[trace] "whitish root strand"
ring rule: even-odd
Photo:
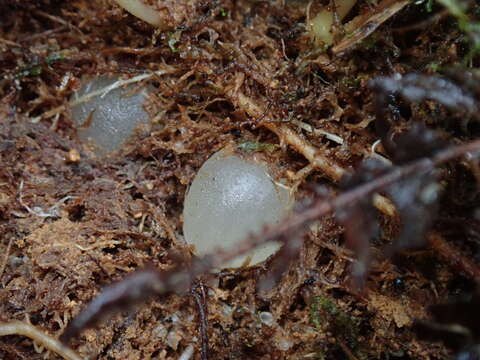
[[[147,5],[140,0],[115,0],[119,6],[120,6],[133,15],[146,22],[156,27],[163,28],[165,27],[165,24],[161,17],[159,12],[150,6]]]
[[[0,322],[0,336],[17,335],[28,337],[45,348],[61,356],[67,360],[83,360],[82,358],[69,348],[63,345],[60,341],[41,331],[32,325],[19,321],[13,321],[6,323]]]
[[[107,95],[111,91],[121,87],[143,81],[153,77],[154,76],[160,76],[168,73],[168,70],[159,70],[152,73],[138,75],[132,78],[119,80],[105,87],[91,92],[83,96],[73,100],[70,102],[70,106],[72,106],[89,101],[93,98],[98,96],[103,97]]]

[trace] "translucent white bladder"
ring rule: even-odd
[[[133,90],[138,86],[133,83],[124,87],[115,86],[119,81],[118,77],[110,77],[102,76],[87,81],[73,96],[71,100],[72,117],[77,127],[80,141],[90,144],[99,155],[118,150],[140,125],[149,125],[149,116],[143,107],[146,99],[147,89],[143,88],[138,91]]]
[[[291,202],[290,192],[287,188],[274,182],[264,164],[240,157],[232,151],[223,149],[208,159],[199,170],[192,183],[184,202],[184,234],[187,242],[194,245],[197,255],[205,255],[214,252],[218,247],[227,250],[234,250],[236,245],[252,233],[258,233],[264,225],[274,225],[287,215]],[[276,252],[281,246],[277,243],[271,242],[264,245],[244,256],[239,256],[224,267],[235,267],[258,264]]]

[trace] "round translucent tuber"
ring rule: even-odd
[[[218,248],[229,251],[235,249],[235,245],[241,242],[251,234],[260,232],[264,225],[273,225],[279,222],[288,213],[291,202],[290,191],[284,186],[280,186],[271,179],[267,168],[264,164],[240,157],[232,151],[224,149],[216,153],[203,164],[192,183],[184,202],[184,233],[186,241],[195,247],[196,254],[200,256],[213,253]],[[279,249],[280,244],[271,242],[255,249],[250,253],[236,258],[225,267],[237,267],[245,265],[253,265],[263,261]]]
[[[92,146],[96,153],[100,155],[120,149],[123,144],[135,131],[140,125],[149,125],[149,116],[143,108],[147,93],[145,88],[139,91],[135,91],[136,84],[121,87],[122,80],[101,76],[85,83],[73,96],[71,100],[71,108],[73,120],[77,126],[79,139]]]

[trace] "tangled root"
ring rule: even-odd
[[[0,336],[19,335],[27,337],[49,350],[54,352],[67,360],[84,360],[79,356],[73,350],[63,345],[60,341],[41,331],[32,325],[30,324],[19,321],[13,321],[6,323],[0,322]]]

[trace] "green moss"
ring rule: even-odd
[[[426,65],[426,70],[430,72],[439,72],[441,69],[441,64],[435,61],[432,61],[432,62]]]
[[[45,64],[49,66],[54,63],[64,59],[65,57],[63,53],[59,52],[60,53],[55,53],[47,57],[42,61],[39,63],[35,63],[31,64],[25,68],[25,69],[14,74],[14,78],[19,79],[26,77],[33,76],[38,76],[43,73],[42,72],[42,64]]]
[[[48,56],[49,57],[45,58],[45,63],[48,65],[50,65],[61,60],[65,59],[65,55],[61,52]]]
[[[359,333],[357,321],[341,310],[332,300],[325,296],[315,296],[310,306],[310,319],[312,323],[318,330],[322,330],[328,328],[332,331],[335,336],[339,336],[348,344],[351,349],[355,349],[358,345],[358,340]]]
[[[375,36],[369,36],[364,39],[360,41],[358,46],[363,49],[366,50],[370,50],[376,47],[379,42],[378,40],[380,40]]]
[[[35,65],[37,66],[28,67],[30,68],[21,71],[15,74],[14,77],[18,79],[23,78],[29,76],[37,76],[41,74],[42,73],[42,69],[40,65]]]
[[[361,83],[361,78],[357,77],[345,77],[342,81],[343,85],[347,87],[348,88],[354,89],[358,89],[360,87]]]
[[[221,8],[220,11],[220,15],[223,17],[227,17],[228,15],[228,10],[227,10],[223,8]]]
[[[253,152],[263,151],[272,152],[278,148],[278,145],[274,144],[265,143],[257,142],[247,142],[249,141],[238,144],[238,148],[248,153]]]
[[[171,51],[174,52],[174,53],[179,51],[179,50],[176,45],[179,43],[182,31],[176,31],[174,32],[169,33],[168,38],[168,45]]]

